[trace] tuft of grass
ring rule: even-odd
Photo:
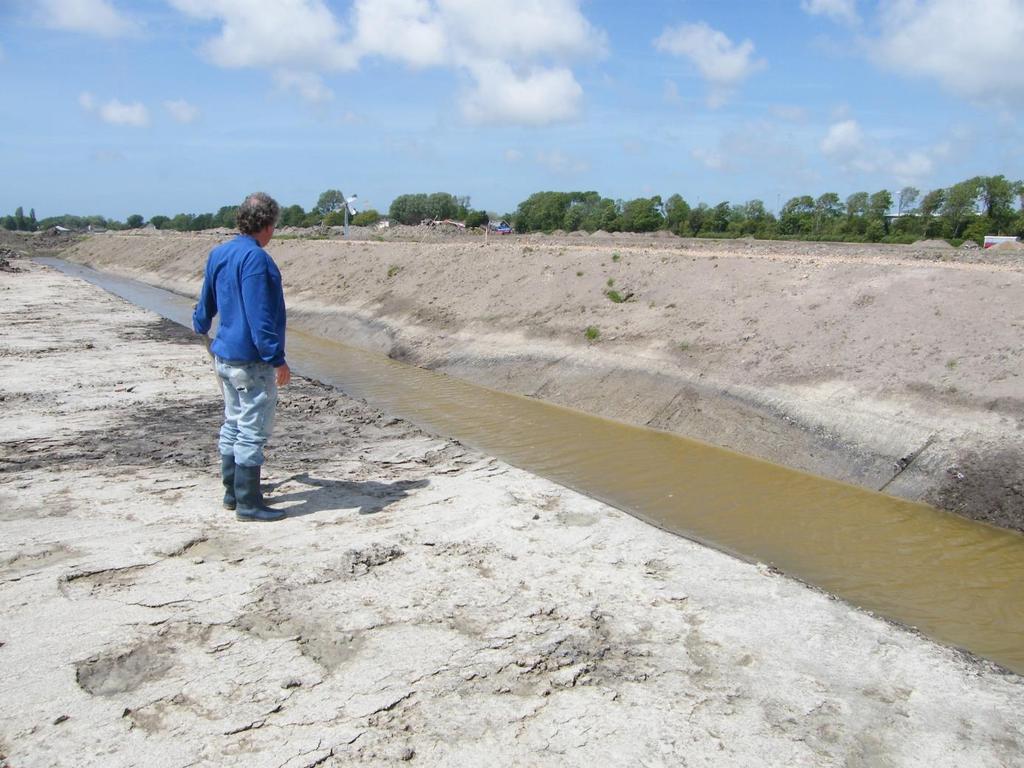
[[[678,344],[679,350],[685,352],[689,350],[691,346],[688,341],[683,341]]]
[[[945,364],[947,369],[952,370],[956,368],[958,364],[958,359],[949,359]]]
[[[615,304],[624,303],[633,299],[634,295],[632,292],[619,293],[619,291],[612,289],[604,291],[604,295]]]
[[[619,262],[621,258],[620,254],[618,252],[614,252],[612,256],[612,261],[615,262]]]
[[[599,338],[600,334],[599,329],[595,326],[591,325],[586,328],[584,332],[585,338],[589,341],[595,341]]]
[[[387,277],[388,279],[392,278],[396,275],[401,271],[401,267],[393,264],[389,266],[387,273]]]
[[[584,274],[585,273],[581,270],[580,270],[576,272],[577,277],[582,277]]]
[[[610,288],[614,286],[615,282],[614,278],[608,278],[607,282],[607,286]]]

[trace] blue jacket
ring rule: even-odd
[[[224,360],[253,362],[262,360],[276,367],[285,364],[285,344],[286,312],[280,271],[270,256],[250,235],[239,235],[232,240],[218,246],[211,251],[205,269],[203,286],[193,316],[193,329],[202,335],[209,332],[214,316],[220,314],[220,326],[211,347],[213,354]]]

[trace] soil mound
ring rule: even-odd
[[[922,240],[915,243],[915,247],[939,249],[944,250],[954,250],[953,246],[944,240],[940,239],[929,239],[925,240]]]
[[[23,270],[11,264],[10,260],[20,258],[20,254],[13,250],[5,247],[0,247],[0,271],[7,272],[19,272]]]
[[[1005,251],[1019,251],[1024,250],[1024,244],[1019,241],[1006,241],[993,246],[992,246],[990,250]]]

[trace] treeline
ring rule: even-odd
[[[428,194],[422,193],[401,195],[394,200],[389,209],[389,218],[396,223],[411,225],[419,224],[425,220],[457,220],[463,222],[469,227],[477,227],[488,223],[489,217],[485,211],[471,210],[469,196],[458,197],[448,193],[439,192]]]
[[[922,238],[982,241],[986,233],[1024,237],[1024,183],[1001,176],[976,176],[945,188],[922,192],[908,185],[894,194],[888,190],[853,193],[844,199],[834,192],[793,197],[775,214],[758,198],[737,205],[726,201],[713,206],[703,203],[691,206],[679,193],[664,200],[659,196],[623,201],[601,197],[597,192],[537,192],[519,204],[510,218],[517,233],[563,231],[651,232],[663,229],[687,237],[786,239],[867,242],[913,242]],[[392,222],[415,225],[425,220],[452,219],[471,227],[485,225],[490,217],[484,210],[472,210],[469,197],[438,192],[399,195],[387,211]],[[31,231],[59,225],[77,230],[89,228],[128,229],[144,227],[147,223],[138,213],[121,222],[98,216],[57,216],[37,221],[33,209],[27,217],[20,206],[14,215],[2,219],[5,229]],[[344,222],[345,200],[340,190],[326,190],[307,213],[300,204],[282,208],[279,227],[337,226]],[[223,206],[216,213],[156,215],[147,222],[158,229],[185,231],[235,227],[237,206]],[[375,210],[352,214],[350,223],[357,226],[374,225],[382,216]]]
[[[28,231],[44,230],[59,226],[78,231],[90,229],[102,229],[121,230],[142,228],[148,224],[160,230],[195,231],[218,228],[235,229],[238,205],[222,206],[216,213],[179,213],[173,216],[154,215],[148,221],[140,214],[129,215],[124,221],[97,216],[80,216],[67,214],[36,221],[34,208],[26,219],[20,206],[14,215],[3,218],[3,225],[6,229]],[[298,204],[282,207],[278,226],[311,227],[323,225],[328,226],[341,226],[344,222],[344,197],[339,190],[327,190],[320,195],[316,205],[307,212]],[[365,226],[375,224],[382,216],[374,209],[350,215],[350,225]]]
[[[3,216],[2,223],[3,228],[12,231],[36,231],[39,227],[34,209],[30,209],[30,213],[27,218],[24,214],[23,207],[19,206],[13,215]]]
[[[681,236],[722,238],[752,236],[761,239],[796,239],[865,242],[913,242],[924,237],[982,241],[986,234],[1024,235],[1024,183],[999,176],[975,177],[946,188],[935,189],[922,196],[919,189],[908,186],[898,191],[856,192],[843,199],[835,192],[793,197],[775,214],[767,210],[763,201],[756,199],[738,205],[726,201],[713,206],[703,203],[692,206],[677,193],[664,200],[659,196],[624,201],[602,198],[597,192],[539,192],[520,203],[513,217],[513,227],[520,233],[561,230],[568,231],[649,232],[665,229]]]

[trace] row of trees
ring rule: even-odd
[[[856,192],[843,199],[835,192],[791,197],[776,214],[768,211],[763,201],[755,199],[738,205],[726,201],[713,206],[703,203],[692,206],[678,194],[622,201],[602,197],[596,192],[536,192],[521,203],[510,217],[516,232],[597,230],[632,232],[670,231],[683,237],[755,237],[765,239],[788,239],[911,242],[925,237],[980,241],[987,234],[1024,235],[1024,183],[999,176],[977,176],[945,188],[933,189],[925,194],[910,185],[898,191]],[[491,217],[484,211],[471,209],[469,198],[440,192],[399,195],[391,204],[388,215],[396,223],[417,224],[426,219],[450,219],[463,221],[469,226],[485,225]],[[31,231],[59,224],[73,229],[96,228],[124,229],[144,227],[146,220],[136,213],[122,222],[99,217],[60,216],[37,221],[33,209],[26,218],[20,206],[14,215],[2,218],[5,229]],[[279,227],[337,226],[343,223],[345,200],[340,190],[326,190],[308,213],[299,204],[282,208]],[[148,223],[159,229],[186,231],[235,227],[237,206],[223,206],[215,213],[180,213],[172,217],[156,215]],[[357,226],[373,225],[381,218],[376,210],[355,213],[350,222]]]
[[[765,239],[791,239],[910,242],[926,237],[981,240],[986,234],[1007,234],[1024,236],[1024,183],[1000,176],[976,177],[922,194],[917,188],[906,186],[894,195],[890,191],[856,192],[844,200],[835,192],[794,197],[784,204],[777,215],[768,211],[762,200],[754,199],[738,205],[726,201],[712,207],[704,202],[692,207],[677,193],[664,200],[659,196],[626,201],[603,198],[596,192],[538,192],[519,204],[512,221],[517,232],[565,230],[647,232],[663,229],[682,236],[713,237],[753,236]]]
[[[99,216],[79,216],[67,214],[36,221],[34,209],[27,218],[19,207],[14,216],[3,217],[2,223],[6,229],[28,231],[44,230],[59,225],[73,230],[98,229],[110,229],[114,230],[137,229],[150,224],[160,230],[195,231],[217,228],[233,229],[236,225],[237,205],[222,206],[216,213],[179,213],[172,217],[164,215],[154,215],[148,221],[140,214],[129,215],[124,222]],[[278,226],[310,227],[322,225],[333,226],[344,224],[344,197],[339,190],[327,190],[320,195],[316,205],[308,212],[300,205],[292,205],[282,208]],[[372,225],[381,219],[380,214],[374,210],[369,210],[350,217],[350,223],[357,225]]]
[[[481,226],[489,223],[489,216],[486,211],[471,209],[469,196],[458,197],[448,193],[438,192],[429,194],[422,193],[401,195],[394,200],[389,209],[389,218],[396,223],[411,225],[418,224],[425,220],[458,220],[471,227]]]
[[[39,227],[34,209],[31,209],[28,218],[24,214],[23,208],[19,206],[13,215],[7,215],[2,218],[2,224],[3,228],[11,231],[36,231]]]

